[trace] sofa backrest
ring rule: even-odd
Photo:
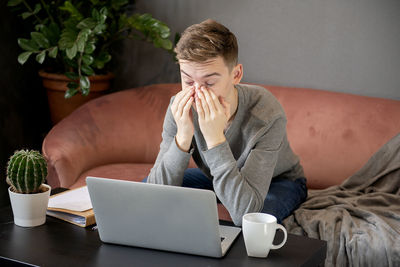
[[[322,188],[339,183],[359,169],[378,148],[400,131],[400,101],[389,100],[307,89],[264,86],[276,96],[284,108],[288,118],[288,138],[294,151],[299,155],[307,177],[310,188]],[[143,163],[153,163],[158,154],[164,116],[171,97],[181,89],[180,84],[157,84],[113,93],[88,102],[59,123],[50,131],[43,143],[43,152],[49,161],[49,180],[58,176],[58,170],[63,170],[62,185],[68,187],[82,172],[99,165],[128,162]],[[195,167],[193,160],[190,166]]]
[[[293,149],[299,156],[307,177],[309,188],[325,188],[332,185],[337,185],[361,168],[378,149],[393,137],[400,132],[400,101],[318,90],[272,86],[264,86],[275,95],[282,105],[286,113],[288,120],[287,128],[289,141]]]

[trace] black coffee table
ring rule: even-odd
[[[133,247],[105,244],[100,241],[97,230],[90,228],[82,228],[48,216],[45,224],[39,227],[27,228],[16,226],[13,222],[12,212],[10,207],[0,209],[0,266],[7,266],[7,264],[16,264],[18,260],[23,267],[25,263],[40,266],[68,266],[72,267],[85,266],[188,266],[192,267],[201,266],[322,266],[326,256],[327,245],[325,241],[289,234],[286,245],[279,250],[271,250],[267,258],[262,259],[247,257],[242,233],[236,240],[224,258],[219,259],[139,248]],[[278,230],[275,243],[282,241],[282,234]],[[231,225],[231,222],[221,222],[222,224]]]

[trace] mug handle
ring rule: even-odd
[[[276,245],[272,244],[271,247],[271,249],[278,249],[280,248],[286,243],[287,239],[287,233],[286,229],[282,226],[283,225],[277,224],[276,230],[279,229],[281,229],[284,233],[284,238],[282,242],[280,244]]]

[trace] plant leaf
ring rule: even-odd
[[[88,89],[90,86],[90,82],[88,77],[86,76],[81,76],[80,79],[80,86],[81,90],[86,89]]]
[[[74,5],[69,1],[65,1],[64,4],[65,5],[58,8],[61,10],[66,11],[70,13],[72,17],[77,19],[78,21],[82,20],[83,16],[82,15]]]
[[[31,32],[31,34],[32,40],[36,42],[36,45],[37,43],[39,47],[48,48],[49,48],[49,41],[42,33],[38,32]]]
[[[65,28],[61,34],[61,37],[58,43],[59,46],[61,50],[66,50],[64,49],[71,48],[74,44],[78,33],[73,30],[74,29],[69,28]]]
[[[66,49],[66,53],[68,58],[71,59],[72,59],[76,56],[77,52],[77,45],[75,44],[73,44],[73,46],[69,48]]]
[[[31,40],[26,39],[22,38],[19,38],[18,41],[19,46],[23,49],[29,51],[37,51],[39,48],[36,43]]]
[[[90,42],[86,43],[86,45],[84,51],[85,54],[91,54],[95,51],[96,47],[94,43],[93,42]]]
[[[25,63],[33,52],[31,52],[27,51],[29,52],[24,52],[19,55],[18,57],[18,61],[22,66]]]
[[[68,99],[69,98],[70,98],[78,93],[78,87],[79,87],[78,83],[74,82],[69,82],[67,85],[69,89],[65,92],[64,98]]]
[[[107,27],[105,24],[101,23],[102,24],[98,24],[93,30],[94,34],[101,34]]]
[[[111,5],[113,9],[118,11],[120,8],[127,4],[128,4],[129,1],[127,0],[112,0],[111,3]]]
[[[37,53],[36,60],[39,64],[42,64],[45,59],[46,54],[46,50],[43,50],[43,51],[38,54]]]
[[[93,7],[92,12],[91,14],[93,19],[97,21],[101,20],[100,19],[100,14],[98,10],[94,8]]]
[[[65,72],[67,73],[63,73],[70,79],[73,80],[77,80],[79,78],[78,74],[77,74],[74,72]],[[73,83],[76,84],[78,87],[77,83]]]
[[[102,52],[101,52],[97,58],[95,58],[93,65],[98,69],[102,69],[104,67],[105,63],[109,62],[111,59],[111,55],[104,51]]]
[[[34,14],[30,12],[25,12],[21,14],[21,15],[24,20],[31,16],[32,15]]]
[[[82,59],[83,63],[89,66],[90,65],[93,63],[94,59],[91,55],[87,54],[84,54],[82,57]]]
[[[89,76],[94,75],[94,71],[91,67],[86,65],[83,65],[82,64],[81,69],[85,74]]]
[[[55,47],[50,48],[48,54],[48,56],[52,58],[56,58],[57,56],[58,51],[58,47],[57,46],[53,46]]]
[[[50,46],[54,46],[57,45],[60,38],[60,31],[58,25],[52,22],[52,23],[49,24],[49,26],[42,26],[40,30],[48,40],[50,44]]]
[[[79,29],[84,29],[88,28],[89,29],[93,29],[96,25],[96,21],[92,18],[87,18],[78,23],[76,27]]]
[[[18,5],[23,2],[21,1],[23,0],[9,0],[7,5],[11,7],[14,6]]]
[[[32,15],[35,14],[37,14],[41,9],[41,7],[40,3],[37,3],[35,6],[34,11],[33,9]]]
[[[82,31],[78,34],[76,42],[77,48],[77,49],[79,52],[83,52],[85,47],[86,42],[88,38],[88,36],[91,30],[86,28],[87,29],[80,30]]]

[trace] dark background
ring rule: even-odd
[[[42,140],[45,135],[51,126],[45,90],[41,86],[41,81],[37,74],[38,67],[36,63],[30,60],[22,67],[16,60],[21,51],[17,43],[17,38],[27,31],[17,16],[11,12],[7,6],[7,1],[1,1],[0,12],[0,102],[0,207],[10,202],[9,201],[7,190],[8,186],[5,181],[6,177],[6,165],[8,158],[15,150],[25,148],[40,150]]]

